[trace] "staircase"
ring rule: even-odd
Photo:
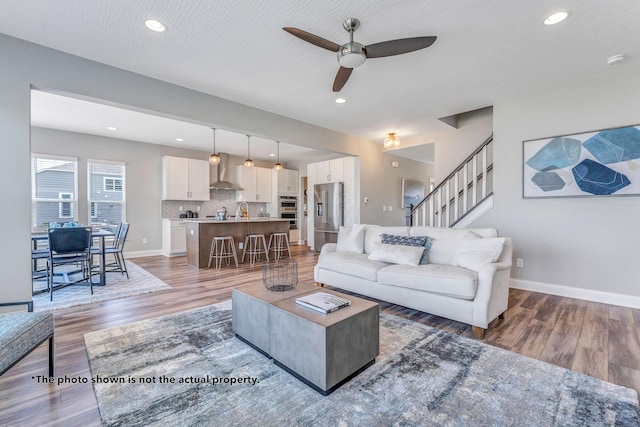
[[[412,226],[453,227],[465,227],[492,206],[493,200],[492,184],[493,154],[492,146],[493,134],[487,139],[445,179],[418,204],[407,208],[406,224]]]

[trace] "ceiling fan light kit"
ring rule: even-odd
[[[350,42],[340,45],[320,37],[297,28],[289,27],[285,27],[282,29],[305,41],[320,47],[337,53],[337,57],[340,67],[334,80],[333,91],[338,92],[343,88],[352,73],[353,69],[361,65],[369,58],[377,58],[393,56],[418,50],[431,46],[438,37],[433,36],[417,37],[393,40],[374,44],[366,46],[353,40],[353,33],[360,25],[360,21],[355,18],[349,18],[343,22],[343,27],[350,35]]]

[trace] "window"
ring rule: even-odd
[[[98,212],[98,203],[96,202],[90,202],[90,217],[93,218],[97,218]]]
[[[104,177],[104,191],[114,191],[121,192],[122,190],[122,179],[120,178]]]
[[[66,219],[73,218],[73,204],[70,202],[59,202],[59,218],[64,218]],[[73,193],[59,193],[59,199],[64,200],[69,200],[73,199]]]
[[[100,160],[88,160],[87,164],[88,174],[88,198],[89,224],[94,225],[100,225],[117,224],[125,221],[125,164],[120,162],[115,162]]]
[[[77,220],[77,175],[78,163],[76,158],[71,158],[48,155],[32,154],[32,227],[38,227],[51,222],[67,222],[71,220]]]

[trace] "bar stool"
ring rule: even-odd
[[[264,254],[267,262],[269,262],[268,252],[268,248],[266,240],[263,234],[248,234],[245,239],[242,260],[244,263],[245,255],[249,254],[250,267],[253,267],[256,261],[259,260],[261,254]]]
[[[214,236],[211,246],[208,267],[209,269],[214,258],[216,261],[216,270],[220,270],[222,264],[222,260],[226,260],[226,264],[230,265],[230,258],[234,259],[236,268],[238,268],[238,263],[234,240],[232,236]]]
[[[288,233],[284,232],[276,232],[271,234],[268,245],[268,250],[274,254],[273,256],[276,261],[280,259],[283,256],[283,252],[286,251],[291,259],[290,247],[289,244]]]

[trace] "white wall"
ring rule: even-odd
[[[609,74],[585,81],[570,82],[494,104],[494,208],[472,225],[497,227],[502,234],[514,238],[514,258],[524,258],[525,267],[511,269],[515,286],[541,291],[615,303],[622,305],[640,306],[640,270],[637,265],[640,248],[640,196],[629,197],[522,199],[522,147],[525,140],[575,133],[640,123],[640,69],[635,68]]]
[[[380,159],[384,157],[381,144],[333,131],[268,112],[108,66],[0,34],[0,126],[3,130],[2,144],[5,161],[0,171],[0,181],[13,184],[3,186],[1,195],[4,200],[10,200],[12,208],[6,210],[0,228],[3,237],[0,241],[0,267],[3,272],[3,280],[0,284],[0,301],[31,300],[30,257],[30,88],[34,88],[57,93],[70,94],[91,100],[103,100],[110,104],[196,123],[249,133],[300,145],[348,155],[360,156],[363,162],[368,158]],[[387,187],[384,170],[371,169],[367,166],[361,189],[361,194],[375,194]],[[367,221],[368,211],[362,208],[362,217]]]

